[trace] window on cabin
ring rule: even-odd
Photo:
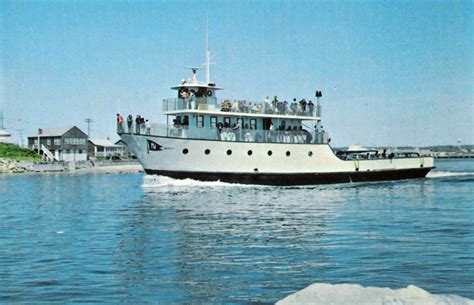
[[[231,121],[230,117],[224,117],[224,127],[226,128],[230,128],[231,126]]]
[[[196,97],[204,97],[206,95],[207,89],[203,87],[199,88],[196,94]]]
[[[197,127],[202,128],[200,127],[204,127],[204,119],[202,115],[198,115],[197,118]]]
[[[255,129],[253,130],[257,129],[257,126],[256,119],[250,119],[250,129]]]
[[[183,117],[182,125],[187,126],[189,125],[189,118],[187,115]]]
[[[211,117],[210,118],[210,124],[211,128],[216,128],[217,124],[217,117],[213,116]]]

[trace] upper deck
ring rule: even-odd
[[[274,101],[267,100],[263,102],[259,102],[243,100],[219,99],[212,96],[199,97],[193,96],[191,97],[184,97],[165,99],[162,104],[162,110],[165,115],[173,115],[187,113],[216,114],[220,114],[224,113],[230,116],[238,116],[278,118],[288,118],[304,120],[319,120],[321,115],[321,107],[319,103],[315,104],[302,100],[298,102]]]

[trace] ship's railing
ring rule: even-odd
[[[306,130],[259,130],[240,128],[236,129],[232,128],[212,128],[204,127],[200,128],[196,127],[189,128],[188,126],[179,125],[151,124],[142,124],[136,125],[134,122],[130,127],[126,126],[119,127],[118,132],[120,134],[125,133],[140,134],[178,138],[189,139],[212,140],[239,142],[277,143],[292,143],[299,144],[312,143],[316,144],[328,143],[328,137],[327,133],[314,131],[310,132]]]
[[[227,112],[238,113],[265,114],[271,114],[293,116],[321,117],[321,106],[317,104],[302,102],[291,103],[285,102],[276,102],[272,101],[258,102],[245,100],[217,99],[213,97],[189,97],[187,98],[173,98],[163,100],[162,108],[163,112],[181,110],[203,110]]]

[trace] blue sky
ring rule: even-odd
[[[455,144],[458,138],[465,144],[474,144],[473,62],[473,1],[10,1],[0,1],[0,94],[4,115],[4,125],[18,136],[18,129],[22,129],[24,135],[33,133],[39,126],[44,128],[77,125],[86,131],[85,118],[93,118],[92,137],[115,137],[115,112],[140,114],[154,121],[163,121],[161,114],[161,100],[176,95],[168,88],[189,76],[183,66],[203,64],[205,28],[208,15],[211,53],[216,55],[210,79],[224,88],[219,97],[261,100],[267,95],[288,99],[305,97],[312,98],[316,89],[323,91],[323,124],[331,135],[335,146],[355,144],[368,145],[410,145]]]

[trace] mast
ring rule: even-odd
[[[205,63],[206,75],[206,85],[210,83],[210,57],[208,43],[208,22],[206,19],[206,53],[205,51],[206,59]]]

